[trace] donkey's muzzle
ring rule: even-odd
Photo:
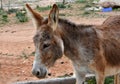
[[[46,68],[37,68],[39,69],[34,69],[32,70],[32,74],[36,76],[38,78],[45,78],[45,77],[47,73],[47,72]]]

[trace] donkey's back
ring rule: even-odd
[[[103,22],[103,24],[94,28],[96,31],[96,35],[98,36],[99,44],[98,42],[100,49],[99,47],[99,52],[95,55],[94,62],[90,65],[92,68],[96,73],[97,84],[104,84],[104,79],[106,76],[115,75],[119,73],[120,73],[120,16],[114,16],[110,17]],[[116,83],[114,84],[118,84],[120,83]]]
[[[120,72],[120,16],[113,16],[111,17],[110,17],[104,21],[102,25],[101,24],[99,31],[98,29],[99,33],[98,31],[100,38],[100,44],[102,51],[104,62],[105,70],[104,68],[105,72],[105,75],[111,75],[116,74]]]
[[[118,16],[112,16],[105,20],[101,26],[104,37],[107,38],[112,39],[112,38],[118,41],[120,41],[120,15],[116,15]]]

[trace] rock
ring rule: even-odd
[[[71,72],[72,73],[68,74],[72,76],[74,74]]]
[[[64,62],[61,62],[61,64],[64,64]]]
[[[24,80],[27,80],[27,78],[24,78]]]
[[[51,76],[51,73],[48,73],[48,76]]]
[[[108,1],[100,3],[101,6],[107,8],[108,7],[112,7],[116,5],[116,3],[115,2],[111,2]]]
[[[17,31],[13,31],[10,33],[15,33]]]
[[[109,7],[120,6],[120,0],[100,0],[99,2],[99,6],[100,5],[103,7]]]
[[[85,8],[85,11],[99,11],[103,8],[101,6],[99,7],[93,7]]]

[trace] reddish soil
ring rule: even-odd
[[[34,55],[30,53],[34,52],[34,47],[32,39],[33,35],[34,37],[35,31],[35,30],[33,26],[31,21],[23,24],[17,24],[6,26],[0,28],[0,84],[10,84],[14,82],[20,81],[31,80],[38,80],[38,78],[37,78],[31,74],[31,70],[33,61],[34,59]],[[72,75],[73,71],[72,66],[70,60],[69,60],[65,57],[63,57],[63,58],[57,61],[53,67],[49,69],[49,73],[51,73],[52,74],[46,77],[47,78],[57,77],[61,76]],[[105,20],[102,18],[92,19],[87,19],[72,17],[68,17],[72,20],[77,23],[95,24],[100,24]]]

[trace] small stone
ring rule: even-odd
[[[61,64],[64,64],[64,62],[61,62]]]
[[[51,76],[51,73],[48,73],[48,76]]]
[[[17,76],[20,76],[20,74],[17,74]]]
[[[72,71],[69,75],[73,75]]]
[[[17,81],[19,81],[18,79]]]
[[[3,53],[1,52],[0,52],[1,55]]]
[[[7,32],[9,32],[9,30],[4,31]]]
[[[29,50],[31,47],[28,47]]]
[[[10,33],[15,33],[17,31],[13,31]]]
[[[27,78],[24,78],[24,80],[27,80]]]
[[[25,71],[22,71],[23,74]]]

